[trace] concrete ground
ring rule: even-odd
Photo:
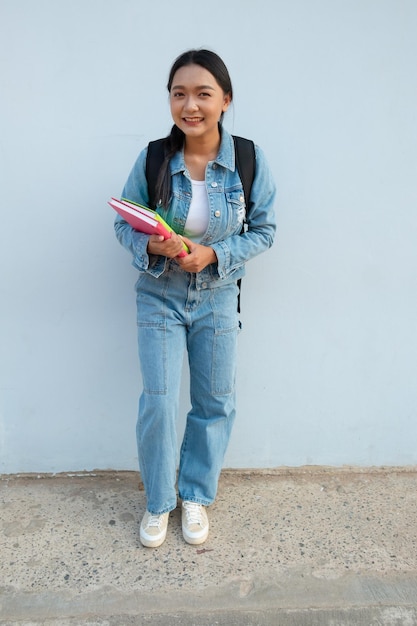
[[[136,473],[103,473],[94,475],[24,476],[2,476],[0,483],[1,502],[0,521],[0,625],[97,626],[148,625],[159,626],[326,626],[412,626],[417,624],[417,469],[350,469],[302,468],[269,472],[223,472],[217,502],[208,510],[212,530],[204,546],[189,546],[182,540],[179,509],[171,514],[167,540],[159,549],[146,549],[139,544],[138,526],[145,507],[145,498]]]

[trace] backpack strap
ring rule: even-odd
[[[236,166],[242,183],[245,198],[246,208],[246,214],[245,223],[246,223],[251,206],[250,197],[256,166],[254,141],[237,136],[233,136],[235,147]],[[237,279],[237,283],[238,289],[237,308],[239,314],[241,311],[240,301],[241,299],[241,279]],[[242,226],[242,232],[245,232],[245,224]]]
[[[158,177],[160,169],[165,158],[165,139],[164,138],[149,142],[146,163],[146,177],[148,186],[149,204],[150,208],[154,209],[157,202],[155,196]]]
[[[236,166],[242,183],[248,215],[251,206],[250,199],[252,186],[255,174],[256,163],[255,156],[255,147],[253,141],[239,136],[233,136],[235,150]]]

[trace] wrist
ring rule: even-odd
[[[210,252],[210,258],[209,262],[210,264],[215,263],[217,263],[217,257],[216,253],[214,249],[210,247],[208,247],[208,249]]]

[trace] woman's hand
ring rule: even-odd
[[[165,256],[169,258],[175,258],[180,253],[183,248],[183,243],[181,238],[177,234],[173,233],[170,239],[164,239],[163,236],[157,235],[151,235],[148,242],[147,250],[149,254],[160,255]]]
[[[186,244],[191,252],[183,257],[176,259],[181,268],[185,271],[193,273],[198,273],[210,264],[217,262],[217,256],[212,248],[199,244],[195,243],[183,236],[182,239]]]

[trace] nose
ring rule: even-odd
[[[184,106],[185,110],[190,111],[195,111],[199,108],[197,103],[194,97],[192,96],[191,96],[187,98],[187,99]]]

